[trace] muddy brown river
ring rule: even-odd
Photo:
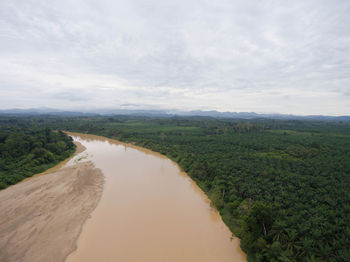
[[[77,243],[77,250],[67,257],[67,262],[110,261],[129,262],[231,262],[246,261],[246,256],[239,247],[239,239],[235,238],[231,239],[232,234],[223,222],[217,211],[210,206],[210,202],[207,197],[191,179],[173,162],[160,154],[151,151],[98,136],[69,133],[75,140],[83,144],[88,149],[72,159],[70,163],[77,162],[92,161],[97,168],[101,169],[105,177],[105,182],[102,197],[98,205],[84,225]]]

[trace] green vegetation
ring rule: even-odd
[[[0,127],[0,189],[5,188],[37,173],[39,173],[55,165],[71,155],[75,151],[75,146],[72,142],[71,138],[61,132],[54,132],[48,129],[41,129],[31,126],[27,126],[23,127],[17,126],[12,123],[5,123],[2,120]]]
[[[95,134],[133,143],[164,154],[179,164],[197,183],[207,194],[220,212],[225,222],[235,234],[240,237],[242,247],[249,255],[249,261],[350,261],[350,124],[339,122],[256,120],[252,121],[203,118],[151,118],[118,116],[120,117],[69,118],[50,117],[42,118],[35,117],[15,120],[24,125],[44,125],[51,128]]]

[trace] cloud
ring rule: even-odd
[[[151,105],[157,108],[173,108],[185,110],[200,109],[214,109],[222,111],[248,111],[305,114],[350,114],[350,103],[347,95],[350,91],[350,28],[350,3],[346,1],[273,1],[255,2],[220,0],[216,1],[198,0],[139,1],[83,0],[70,1],[18,0],[3,0],[0,4],[0,64],[3,69],[0,73],[0,106],[4,108],[15,107],[52,106],[64,109],[105,108],[119,108],[126,104]]]

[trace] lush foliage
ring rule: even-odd
[[[5,124],[3,121],[0,126],[0,189],[6,188],[8,186],[16,183],[36,173],[39,173],[51,167],[69,156],[73,152],[75,147],[70,137],[61,132],[54,132],[48,129],[39,129],[29,126],[21,127],[11,124]]]
[[[222,120],[206,118],[167,118],[154,119],[138,117],[121,117],[71,118],[36,118],[21,120],[36,124],[44,124],[49,127],[101,135],[140,145],[162,153],[177,162],[198,184],[206,192],[220,212],[225,222],[241,239],[242,248],[250,254],[250,260],[254,261],[350,261],[350,123],[332,122],[256,120],[252,121],[234,120]]]

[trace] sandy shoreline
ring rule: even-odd
[[[83,225],[89,215],[96,207],[102,195],[104,177],[101,171],[95,168],[92,162],[76,163],[70,167],[61,168],[62,164],[44,173],[49,175],[39,175],[1,191],[0,192],[0,262],[10,261],[43,262],[58,262],[65,261],[66,257],[76,248],[76,242],[80,234]],[[76,153],[86,150],[79,142]]]

